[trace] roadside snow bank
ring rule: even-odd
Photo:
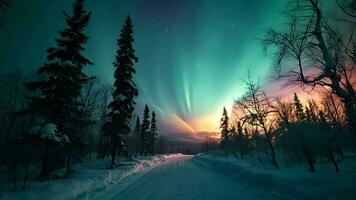
[[[262,190],[271,195],[271,197],[291,199],[352,199],[356,199],[356,158],[355,156],[347,158],[341,163],[341,172],[335,172],[334,168],[329,164],[318,164],[316,173],[308,172],[305,167],[301,165],[297,166],[292,166],[287,168],[275,169],[271,167],[265,167],[253,165],[243,160],[238,159],[234,157],[225,157],[216,152],[211,153],[204,153],[194,156],[193,161],[199,164],[212,169],[229,177],[235,181],[255,186],[256,190]]]
[[[115,169],[108,170],[109,160],[90,160],[81,165],[77,165],[75,168],[75,175],[68,179],[52,180],[48,182],[39,182],[35,180],[28,182],[28,188],[24,191],[15,191],[7,192],[4,194],[0,194],[0,200],[15,199],[24,199],[28,200],[49,199],[63,200],[70,199],[85,199],[88,193],[98,192],[114,184],[119,182],[123,179],[135,174],[139,174],[158,166],[166,161],[171,155],[159,155],[157,156],[140,157],[129,162],[119,162]]]

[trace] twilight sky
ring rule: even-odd
[[[137,73],[135,78],[139,88],[138,109],[140,115],[144,103],[148,104],[159,114],[161,124],[160,129],[164,132],[194,132],[214,130],[218,128],[219,119],[223,106],[230,108],[234,100],[244,93],[244,89],[241,80],[246,78],[248,68],[254,76],[266,82],[269,80],[271,59],[263,53],[260,39],[267,28],[283,26],[284,17],[281,13],[285,4],[286,0],[102,0],[86,0],[86,9],[93,12],[92,17],[86,32],[90,36],[85,53],[95,64],[87,68],[87,72],[98,77],[102,83],[109,84],[113,82],[113,62],[116,49],[116,40],[126,15],[130,14],[133,20],[135,41],[134,45],[139,61],[136,65]],[[72,4],[71,0],[14,0],[14,6],[2,14],[5,22],[0,29],[0,72],[4,72],[19,68],[26,72],[34,72],[45,60],[45,51],[49,46],[54,44],[54,40],[64,25],[62,10],[70,11]]]

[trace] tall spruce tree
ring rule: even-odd
[[[150,114],[149,109],[146,103],[144,110],[143,117],[143,119],[141,125],[141,155],[147,155],[148,151],[148,139],[150,132]]]
[[[125,23],[121,31],[120,37],[117,41],[118,49],[116,53],[115,61],[113,64],[115,68],[115,72],[114,74],[115,80],[114,84],[113,101],[109,105],[110,111],[109,115],[111,119],[110,134],[112,148],[111,155],[112,158],[111,163],[111,168],[114,168],[117,150],[121,151],[128,155],[125,149],[125,145],[127,136],[130,131],[130,123],[134,109],[134,105],[135,103],[134,98],[138,95],[138,91],[135,84],[133,80],[133,76],[136,72],[133,66],[139,59],[134,55],[135,51],[133,48],[132,44],[134,40],[132,35],[133,33],[132,27],[133,29],[132,22],[130,16],[127,16]]]
[[[221,136],[221,143],[222,148],[226,149],[229,141],[229,118],[227,114],[226,108],[224,106],[222,117],[220,122]]]
[[[152,111],[151,118],[150,128],[149,132],[148,143],[149,149],[148,149],[150,154],[153,155],[155,154],[155,149],[157,137],[157,130],[156,119],[156,115],[154,111]]]
[[[42,121],[46,123],[53,123],[57,125],[58,131],[69,136],[71,144],[75,144],[79,141],[80,137],[77,130],[82,125],[83,121],[81,117],[80,106],[78,100],[83,86],[90,78],[82,71],[85,66],[92,64],[90,60],[83,56],[84,46],[87,42],[88,38],[83,32],[87,26],[90,19],[91,13],[83,9],[84,0],[75,0],[73,7],[73,14],[70,15],[64,12],[66,24],[66,28],[60,32],[60,38],[56,39],[56,47],[50,47],[47,51],[47,61],[43,66],[39,68],[37,73],[43,77],[43,80],[31,82],[27,84],[28,88],[37,92],[37,96],[28,97],[30,101],[29,108],[30,113],[38,114]],[[41,175],[39,176],[44,176],[48,175],[48,170],[46,166],[42,166]],[[41,164],[46,165],[46,163]]]
[[[73,15],[71,16],[64,12],[66,22],[67,26],[64,30],[60,32],[60,38],[56,40],[56,46],[48,49],[47,61],[43,66],[39,68],[37,73],[45,78],[39,81],[35,81],[27,84],[28,88],[39,92],[37,96],[30,97],[30,110],[38,114],[47,122],[55,123],[60,131],[69,135],[73,140],[73,124],[79,124],[82,122],[80,116],[80,109],[78,100],[82,87],[90,78],[82,71],[83,67],[92,64],[90,60],[83,56],[82,53],[84,46],[87,42],[88,38],[83,32],[89,21],[91,13],[84,10],[83,6],[84,0],[76,0],[73,7]]]

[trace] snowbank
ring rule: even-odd
[[[61,134],[58,130],[57,125],[52,123],[47,123],[42,126],[37,125],[31,128],[28,132],[29,135],[39,136],[40,138],[53,141],[60,143],[70,143],[70,141],[67,135],[63,134]]]
[[[109,187],[125,178],[128,178],[133,175],[143,173],[165,162],[169,156],[159,155],[157,156],[141,157],[129,162],[120,162],[115,169],[110,170],[108,168],[110,161],[108,160],[90,160],[81,165],[77,165],[75,168],[75,173],[74,177],[67,179],[52,180],[48,182],[29,181],[28,186],[25,191],[12,191],[4,194],[0,194],[0,200],[15,199],[24,199],[28,200],[49,199],[63,200],[70,199],[86,199],[89,194],[95,193],[103,190]]]
[[[335,169],[329,164],[320,164],[316,165],[317,169],[316,173],[308,172],[305,166],[300,165],[292,166],[287,168],[275,169],[271,167],[266,167],[253,165],[243,160],[238,159],[235,157],[225,157],[216,152],[209,154],[204,153],[197,155],[193,158],[194,162],[215,170],[230,177],[235,181],[241,182],[256,187],[256,190],[262,190],[267,192],[271,197],[291,199],[356,199],[356,156],[346,158],[341,164],[341,172],[335,172]]]

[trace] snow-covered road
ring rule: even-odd
[[[18,199],[35,200],[39,199],[68,200],[175,200],[232,200],[241,199],[286,200],[313,199],[332,200],[336,199],[345,200],[356,200],[356,194],[356,159],[352,156],[343,161],[341,172],[334,172],[331,164],[319,164],[317,173],[309,173],[301,164],[280,169],[274,169],[270,166],[252,165],[245,160],[241,160],[234,157],[219,156],[218,152],[209,154],[205,153],[194,156],[189,156],[180,154],[162,155],[136,158],[133,162],[121,162],[115,170],[107,170],[108,160],[95,160],[89,161],[77,167],[78,171],[73,178],[67,179],[54,180],[50,182],[44,182],[32,181],[29,185],[29,189],[22,191],[12,191],[0,194],[0,199],[8,200]]]
[[[345,164],[344,172],[338,173],[331,171],[327,168],[323,170],[322,166],[318,166],[319,173],[311,173],[299,168],[297,169],[292,168],[283,170],[254,168],[234,158],[216,158],[209,156],[191,156],[179,154],[175,154],[166,157],[165,162],[161,163],[134,177],[128,177],[128,179],[114,185],[106,190],[102,190],[94,196],[89,195],[87,199],[104,200],[235,200],[239,199],[268,200],[284,200],[315,199],[332,200],[336,199],[349,200],[354,200],[356,195],[354,188],[354,168],[347,168]]]
[[[121,184],[105,192],[106,194],[97,199],[110,199],[141,200],[216,200],[221,199],[225,200],[248,199],[266,199],[259,195],[257,190],[252,188],[245,184],[233,180],[229,177],[209,167],[207,167],[195,161],[192,156],[184,155],[177,155],[171,157],[163,164],[151,170],[127,184]]]

